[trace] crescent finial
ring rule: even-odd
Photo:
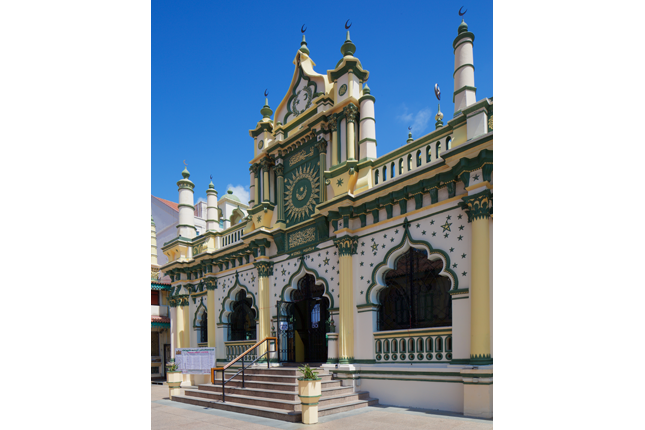
[[[268,91],[267,90],[269,89],[265,89],[264,95],[265,95],[266,98],[268,95]]]
[[[459,16],[461,16],[465,15],[466,11],[467,13],[467,8],[466,10],[462,12],[463,6],[462,6],[459,11]]]
[[[212,182],[212,180],[213,177],[211,173],[210,178]]]
[[[183,164],[186,166],[187,166],[187,162],[186,164],[185,160],[183,160]]]
[[[305,34],[303,33],[305,33],[307,29],[303,23],[303,26],[301,28],[301,33]]]
[[[348,19],[345,24],[345,29],[348,29],[352,26],[353,22],[351,25],[350,23],[348,27],[347,23],[348,24],[350,20]]]
[[[409,126],[408,129],[410,132],[412,128],[412,126]]]
[[[440,100],[440,93],[441,95],[440,89],[437,83],[436,82],[434,89],[435,94],[438,100]]]

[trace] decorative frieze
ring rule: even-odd
[[[299,246],[304,245],[311,242],[316,241],[315,227],[311,227],[289,234],[288,241],[289,250]]]

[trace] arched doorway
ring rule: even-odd
[[[325,362],[327,358],[327,344],[326,339],[329,302],[328,298],[324,297],[324,287],[322,283],[316,284],[314,275],[306,274],[298,283],[298,288],[292,291],[288,301],[277,301],[277,313],[279,356],[280,362],[303,362],[310,363]]]
[[[230,341],[247,340],[254,340],[256,337],[256,313],[252,306],[251,298],[247,296],[245,291],[242,290],[237,293],[235,301],[232,307],[233,311],[229,318],[229,333],[228,340]]]

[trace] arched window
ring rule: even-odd
[[[417,153],[416,157],[417,167],[420,167],[422,165],[421,150],[418,150]]]
[[[407,164],[407,171],[413,170],[412,169],[412,155],[410,154],[408,155]]]
[[[430,163],[431,161],[431,157],[432,149],[431,145],[427,145],[426,150],[426,163]]]
[[[394,178],[395,176],[395,164],[393,161],[391,164],[391,178]]]
[[[414,345],[414,341],[413,339],[409,339],[408,342],[408,351],[412,353],[415,352]]]
[[[406,351],[406,343],[404,339],[401,339],[400,344],[400,351],[403,353],[407,352]]]
[[[422,353],[424,351],[423,346],[424,346],[423,339],[419,338],[417,341],[417,352],[421,352]]]
[[[379,170],[376,170],[375,173],[375,184],[376,186],[379,182]]]
[[[436,145],[436,158],[438,159],[440,157],[441,147],[441,143],[439,140]]]
[[[381,349],[381,342],[382,341],[378,340],[376,342],[376,353],[380,353],[382,352]]]
[[[256,313],[252,306],[251,298],[247,296],[245,291],[243,290],[237,293],[235,302],[233,305],[233,311],[229,319],[229,341],[244,340],[254,340],[256,337]]]
[[[207,341],[208,337],[207,332],[207,313],[208,312],[204,311],[201,319],[200,326],[200,343],[208,342]]]
[[[444,266],[441,259],[429,260],[425,251],[411,248],[408,252],[399,257],[393,270],[388,271],[385,276],[385,282],[387,287],[379,292],[379,331],[452,326],[452,310],[449,292],[450,282],[448,278],[438,275]]]
[[[384,166],[383,169],[383,181],[385,182],[387,179],[387,166]]]
[[[451,139],[452,141],[451,137],[448,137],[446,140],[446,150],[450,150],[451,148]]]
[[[403,160],[401,157],[399,160],[399,174],[403,174]]]

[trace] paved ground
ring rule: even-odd
[[[397,429],[460,430],[488,430],[493,428],[493,421],[487,420],[465,418],[456,414],[441,413],[430,411],[378,405],[320,418],[319,423],[315,425],[316,430],[331,429],[350,429],[354,430],[365,429],[375,430],[384,429],[390,430]],[[176,429],[197,430],[220,430],[229,429],[262,430],[276,429],[293,430],[313,427],[298,423],[292,423],[196,406],[169,401],[167,386],[152,385],[152,430]]]

